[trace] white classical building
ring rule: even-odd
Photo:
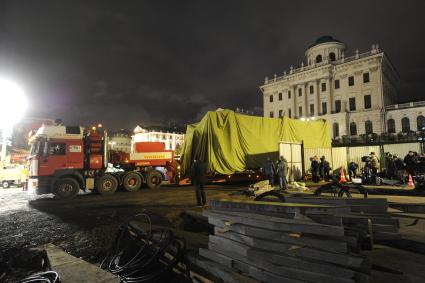
[[[134,129],[133,142],[161,142],[165,143],[166,150],[176,150],[176,146],[181,148],[184,140],[184,134],[178,133],[174,133],[158,131],[149,131],[138,126]]]
[[[320,118],[329,120],[332,128],[332,138],[337,140],[345,136],[357,136],[367,134],[395,133],[413,131],[418,131],[425,126],[425,102],[415,102],[399,105],[395,104],[397,96],[397,87],[399,83],[399,75],[385,53],[379,48],[378,44],[373,44],[371,50],[361,54],[357,49],[352,56],[346,57],[345,53],[346,47],[344,43],[329,36],[322,36],[305,51],[306,65],[302,62],[300,68],[291,68],[281,76],[274,75],[271,79],[265,78],[265,82],[260,88],[263,95],[264,117],[282,117],[286,115],[291,118],[313,119]]]
[[[125,131],[121,130],[121,131],[111,134],[110,138],[109,139],[109,145],[111,150],[120,151],[127,153],[130,153],[131,149],[131,138],[130,134]]]

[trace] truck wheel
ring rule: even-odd
[[[141,176],[137,173],[133,172],[128,172],[123,179],[123,185],[126,190],[130,192],[136,191],[140,189],[142,182]]]
[[[153,171],[149,171],[147,175],[147,179],[146,181],[148,188],[153,189],[159,188],[161,184],[162,180],[162,176],[161,173],[155,170],[151,170]]]
[[[117,190],[118,186],[118,182],[116,178],[110,175],[104,175],[97,180],[96,188],[98,193],[102,195],[110,195],[112,194]]]
[[[2,183],[2,187],[5,189],[9,188],[10,186],[10,185],[8,181],[3,181]]]
[[[57,181],[54,186],[53,194],[60,199],[71,199],[75,197],[78,193],[80,189],[79,183],[74,179],[72,178],[64,178]]]

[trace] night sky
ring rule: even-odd
[[[386,52],[401,76],[400,101],[425,100],[425,1],[185,1],[16,1],[0,1],[0,76],[11,79],[23,86],[30,101],[29,115],[62,119],[67,124],[88,124],[101,122],[111,129],[124,128],[133,129],[136,124],[149,125],[184,124],[197,121],[208,111],[219,107],[234,109],[239,106],[262,115],[262,100],[258,86],[263,83],[265,76],[280,75],[292,65],[298,67],[304,59],[305,49],[321,35],[329,34],[347,44],[346,56],[350,56],[357,47],[362,52],[370,50],[372,44],[377,43]]]

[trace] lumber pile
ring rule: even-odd
[[[342,218],[333,215],[351,212],[348,207],[316,204],[302,204],[225,200],[213,200],[209,202],[211,209],[204,210],[203,215],[207,217],[210,224],[214,225],[214,235],[209,235],[208,249],[200,248],[199,253],[203,260],[212,262],[213,266],[221,266],[224,273],[237,271],[246,276],[265,282],[368,282],[368,276],[370,268],[367,258],[359,254],[353,245],[357,239],[353,236],[347,235]]]
[[[337,214],[342,217],[343,223],[347,229],[369,231],[374,241],[389,240],[398,240],[402,238],[399,232],[399,222],[397,218],[392,218],[391,214],[387,212],[388,208],[388,203],[386,198],[343,198],[321,197],[288,197],[285,202],[292,203],[317,204],[342,206],[350,208],[350,213]]]

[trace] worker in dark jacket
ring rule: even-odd
[[[275,168],[273,163],[270,158],[271,157],[268,157],[264,166],[264,172],[265,178],[269,180],[270,185],[273,186],[274,184],[274,180]]]
[[[286,159],[282,156],[281,155],[277,166],[277,172],[279,179],[280,190],[285,190],[287,187],[287,182],[286,178],[288,171],[288,164]]]
[[[320,174],[320,178],[321,176],[322,180],[327,181],[330,179],[330,173],[329,173],[331,169],[330,167],[330,163],[326,160],[325,156],[322,156],[320,159],[319,170]]]
[[[194,160],[191,169],[191,179],[192,183],[195,187],[196,192],[197,204],[199,206],[204,206],[206,203],[206,198],[204,190],[205,179],[206,169],[206,165],[200,160]]]
[[[318,183],[320,178],[319,177],[319,172],[320,158],[319,160],[318,156],[315,156],[310,159],[311,160],[311,164],[312,180],[313,182]]]

